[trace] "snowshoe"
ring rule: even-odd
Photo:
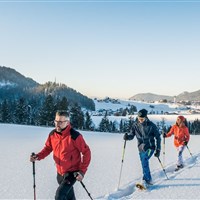
[[[140,190],[147,190],[149,187],[150,186],[154,184],[150,181],[146,181],[144,179],[142,183],[138,183],[136,184],[136,188],[138,188]]]
[[[184,167],[181,163],[181,165],[177,165],[175,169],[175,171],[177,171],[183,168]]]
[[[142,191],[147,189],[144,185],[140,183],[136,183],[135,187],[136,185],[136,189],[137,188]]]

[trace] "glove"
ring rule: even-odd
[[[189,143],[186,141],[184,141],[184,145],[187,145]]]
[[[128,133],[125,133],[123,139],[125,140],[129,140]]]
[[[84,177],[84,175],[80,170],[79,172],[75,172],[74,175],[74,177],[77,179],[75,180],[82,181]]]
[[[38,155],[33,153],[32,153],[30,157],[30,161],[32,162],[36,162],[34,161],[38,160]]]
[[[160,150],[158,149],[157,149],[154,155],[155,157],[159,158],[160,154]]]
[[[168,134],[164,133],[163,134],[163,138],[166,138],[166,135]]]

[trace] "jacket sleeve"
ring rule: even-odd
[[[184,135],[185,139],[184,141],[188,142],[190,138],[190,136],[188,128],[186,126],[185,137]]]
[[[38,160],[44,159],[46,157],[52,152],[52,147],[51,143],[50,136],[49,136],[46,141],[45,144],[44,148],[37,154],[38,158]]]
[[[173,125],[170,130],[166,135],[166,137],[169,137],[173,135],[174,133],[174,129],[175,125]]]
[[[91,152],[89,147],[86,143],[82,135],[80,134],[75,141],[75,144],[77,148],[81,154],[82,158],[79,166],[79,170],[84,174],[85,174],[90,163],[91,159]]]
[[[135,125],[136,127],[135,123],[132,128],[130,133],[128,133],[127,138],[129,140],[133,140],[135,136],[135,128],[136,130]]]
[[[154,124],[153,123],[154,136],[155,134],[156,142],[156,148],[157,150],[161,150],[161,139],[159,131],[156,125]]]

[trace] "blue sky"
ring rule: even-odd
[[[95,1],[56,1],[52,2],[48,1],[12,1],[8,2],[0,1],[0,25],[1,29],[0,46],[0,51],[1,59],[0,65],[13,68],[25,76],[33,78],[36,82],[43,83],[54,80],[63,83],[87,96],[94,96],[103,97],[108,96],[113,97],[128,98],[138,93],[144,93],[149,92],[157,94],[170,95],[177,95],[185,91],[192,92],[200,89],[199,79],[200,55],[200,1]]]

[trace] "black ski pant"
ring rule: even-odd
[[[74,192],[73,186],[76,181],[76,177],[75,179],[74,174],[73,172],[68,172],[70,173],[67,173],[63,176],[57,173],[57,181],[59,185],[59,186],[56,191],[55,200],[76,200]]]

